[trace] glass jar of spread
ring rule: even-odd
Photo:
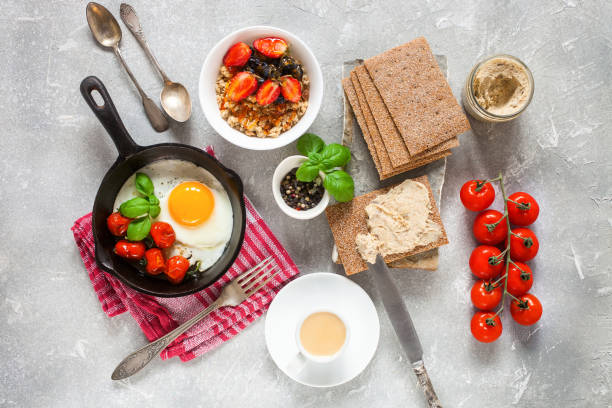
[[[486,122],[507,122],[517,117],[524,111],[531,101],[534,91],[534,82],[532,74],[528,67],[519,59],[509,55],[501,54],[489,57],[475,65],[468,76],[465,85],[463,95],[463,103],[467,112],[476,119]]]

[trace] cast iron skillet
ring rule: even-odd
[[[143,147],[135,143],[126,130],[104,85],[97,77],[89,76],[82,81],[80,89],[84,98],[115,143],[119,156],[103,178],[95,199],[93,210],[93,232],[95,243],[95,255],[97,263],[102,269],[114,275],[136,290],[151,295],[165,297],[178,297],[199,291],[215,282],[230,268],[238,254],[243,243],[246,220],[242,181],[236,173],[220,164],[217,160],[202,150],[191,146],[173,143],[164,143]],[[176,159],[189,161],[209,171],[219,180],[227,192],[230,200],[234,217],[232,235],[223,254],[216,263],[197,278],[186,279],[180,285],[173,285],[162,277],[148,276],[112,252],[117,239],[107,230],[106,219],[113,211],[114,200],[125,180],[142,167],[152,162],[165,159]],[[91,95],[94,90],[99,92],[103,100],[103,105],[98,105]]]

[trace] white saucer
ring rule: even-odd
[[[343,276],[331,273],[312,273],[301,277],[287,284],[277,295],[271,304],[266,316],[265,327],[266,344],[271,357],[279,368],[292,379],[302,384],[314,387],[328,387],[340,385],[352,379],[364,370],[372,358],[378,345],[380,326],[375,306],[367,294],[360,286]],[[298,351],[295,336],[298,320],[308,313],[319,309],[337,310],[343,317],[350,328],[351,334],[346,348],[340,356],[330,363],[320,363],[308,362],[302,370],[297,372],[290,372],[288,366]]]

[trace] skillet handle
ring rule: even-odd
[[[140,146],[136,144],[127,131],[117,111],[109,94],[101,80],[94,76],[89,76],[82,80],[80,87],[81,94],[87,103],[111,137],[119,153],[120,158],[126,157],[138,151]],[[94,99],[92,93],[95,90],[100,94],[103,100],[103,104],[99,105]]]

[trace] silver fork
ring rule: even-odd
[[[192,318],[181,325],[172,331],[132,353],[121,361],[112,374],[111,378],[114,380],[124,379],[131,376],[142,369],[146,365],[174,340],[213,311],[221,307],[230,306],[236,306],[261,289],[272,279],[278,274],[279,270],[275,268],[268,269],[273,257],[270,256],[252,268],[241,274],[224,287],[219,297],[211,304]]]

